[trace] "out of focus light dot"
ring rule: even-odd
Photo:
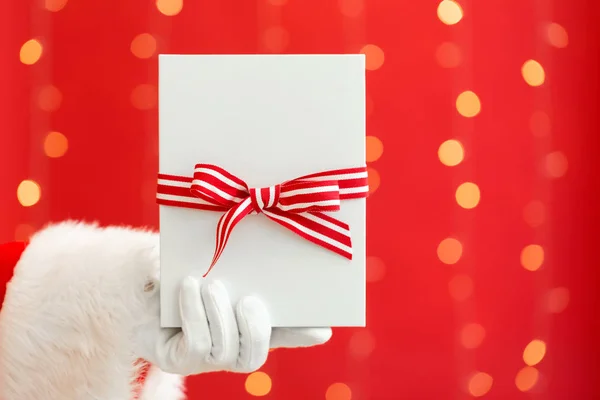
[[[540,245],[532,244],[523,248],[520,258],[521,264],[525,269],[531,271],[535,271],[539,269],[542,265],[544,260],[544,250]]]
[[[493,384],[493,378],[489,374],[482,372],[476,372],[470,379],[468,385],[468,390],[471,395],[475,397],[481,397],[488,393],[491,389]]]
[[[545,159],[545,169],[548,176],[552,178],[558,178],[564,176],[567,171],[568,167],[568,162],[566,157],[563,153],[559,151],[555,151],[547,155]]]
[[[28,65],[32,65],[36,63],[42,56],[43,48],[42,44],[36,39],[31,39],[26,42],[21,46],[20,53],[20,61],[24,64]]]
[[[523,216],[525,221],[529,226],[534,228],[538,227],[544,223],[546,214],[546,210],[544,205],[541,201],[535,200],[528,203],[525,207],[523,212]]]
[[[172,16],[176,15],[180,13],[183,7],[183,0],[156,0],[156,6],[159,11],[163,14],[167,16]]]
[[[538,381],[539,377],[539,373],[537,369],[530,366],[526,366],[520,370],[517,374],[515,379],[515,383],[517,387],[520,391],[525,392],[531,390],[535,386]]]
[[[272,5],[279,6],[281,6],[287,4],[288,0],[268,0],[268,3]]]
[[[374,103],[371,97],[367,94],[366,96],[365,105],[366,111],[366,116],[370,116],[373,113],[374,109]]]
[[[44,0],[44,7],[49,11],[55,12],[59,11],[65,7],[68,1],[69,0]]]
[[[442,0],[439,4],[437,10],[437,14],[439,19],[445,24],[449,25],[453,25],[457,23],[462,19],[463,15],[463,11],[460,5],[456,1],[450,0]]]
[[[369,194],[373,193],[377,190],[381,183],[381,180],[379,172],[375,169],[371,167],[368,167],[367,170],[368,174]]]
[[[473,292],[473,283],[472,279],[468,276],[463,274],[459,274],[452,278],[449,283],[449,292],[452,298],[457,301],[463,301],[470,297]]]
[[[245,388],[247,392],[251,395],[259,397],[267,395],[271,391],[272,383],[270,376],[264,372],[258,371],[251,374],[247,376],[245,383]]]
[[[453,238],[446,238],[440,242],[437,248],[437,253],[439,260],[445,264],[451,265],[455,264],[459,261],[462,255],[462,244],[457,239]]]
[[[465,348],[470,349],[474,349],[480,346],[483,341],[485,337],[485,330],[481,324],[475,323],[471,323],[464,326],[462,330],[460,335],[461,343]]]
[[[480,113],[481,109],[481,103],[479,97],[472,91],[466,91],[459,94],[456,100],[456,107],[458,112],[463,116],[469,118],[474,117]]]
[[[16,226],[15,231],[15,241],[23,242],[24,241],[28,241],[30,238],[35,232],[35,228],[32,226],[28,224],[20,224]]]
[[[563,312],[566,308],[569,302],[570,297],[568,289],[563,287],[557,287],[559,288],[554,288],[549,291],[546,297],[546,307],[549,312],[554,313],[559,313]]]
[[[455,166],[459,164],[463,161],[464,157],[464,150],[462,144],[457,140],[447,140],[441,144],[438,150],[438,156],[443,165],[450,166]]]
[[[142,59],[146,59],[151,57],[155,54],[157,44],[155,38],[151,34],[147,33],[143,33],[138,35],[132,40],[130,48],[132,53],[137,57]]]
[[[68,148],[68,141],[66,137],[62,133],[58,132],[49,132],[44,141],[44,151],[47,156],[53,158],[57,158],[63,156],[66,152]]]
[[[35,205],[40,200],[41,194],[41,189],[38,183],[32,180],[23,180],[19,185],[17,189],[17,198],[21,205],[25,207],[29,207]]]
[[[458,187],[455,194],[456,200],[459,205],[463,208],[467,209],[471,209],[475,207],[479,204],[480,200],[480,191],[478,187],[475,183],[469,182],[465,182]]]
[[[525,363],[529,366],[534,366],[541,362],[544,357],[546,353],[546,345],[544,341],[537,339],[530,342],[525,348],[523,354],[523,359]]]
[[[328,387],[327,391],[325,396],[326,400],[352,400],[352,392],[348,385],[341,383],[334,383]]]
[[[156,106],[157,102],[157,91],[155,86],[150,84],[140,84],[132,91],[131,98],[132,105],[136,108],[142,110],[147,110],[152,108]]]
[[[436,59],[439,65],[444,68],[454,68],[460,65],[462,58],[461,52],[459,47],[456,43],[446,42],[439,45],[436,51]]]
[[[366,136],[366,162],[373,162],[379,159],[383,152],[383,144],[380,139],[374,136]]]
[[[376,282],[382,280],[385,275],[386,268],[383,260],[377,257],[373,256],[368,256],[366,259],[366,278],[367,282]]]
[[[368,70],[377,70],[383,65],[385,57],[382,49],[376,45],[372,44],[366,44],[360,51],[360,53],[365,55],[365,68]]]
[[[564,27],[563,27],[557,23],[548,24],[546,33],[549,44],[557,48],[563,48],[567,47],[568,43],[568,36],[567,32]]]
[[[354,333],[350,339],[349,344],[349,351],[352,356],[358,359],[363,359],[368,357],[373,351],[375,347],[375,339],[373,335],[370,331],[364,329]]]
[[[55,111],[59,108],[62,102],[62,95],[60,91],[56,87],[52,85],[47,85],[42,87],[38,94],[38,106],[44,111],[50,112]]]
[[[534,136],[539,137],[545,137],[550,133],[551,129],[551,123],[548,114],[542,111],[536,111],[531,115],[529,123],[530,123],[530,129]]]
[[[363,12],[364,6],[364,0],[339,0],[339,4],[340,12],[346,17],[351,17],[351,18],[359,16]]]
[[[528,85],[536,87],[540,86],[544,83],[545,79],[545,72],[541,64],[534,60],[527,60],[523,65],[521,70],[523,78]]]
[[[283,51],[288,45],[290,40],[288,31],[284,28],[280,26],[273,26],[266,29],[263,33],[263,43],[266,49],[274,53],[278,53]]]

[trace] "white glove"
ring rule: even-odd
[[[196,279],[189,277],[182,282],[180,294],[181,329],[159,328],[158,314],[136,330],[137,355],[145,359],[164,371],[185,376],[214,371],[224,371],[248,373],[259,369],[266,361],[270,348],[281,348],[308,347],[325,343],[331,338],[332,332],[330,328],[272,328],[267,310],[263,303],[255,297],[243,297],[236,306],[232,305],[225,287],[218,281],[201,286]],[[156,303],[151,301],[151,313],[156,310]],[[157,292],[151,295],[157,297]]]

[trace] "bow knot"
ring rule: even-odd
[[[249,193],[251,201],[253,208],[256,213],[261,213],[263,210],[277,207],[279,205],[279,201],[281,192],[281,185],[273,185],[273,186],[262,188],[250,188]]]
[[[365,167],[334,170],[308,175],[268,187],[258,188],[250,188],[244,181],[220,167],[208,164],[197,164],[192,178],[171,175],[159,174],[157,200],[160,205],[173,206],[225,212],[219,220],[216,231],[216,244],[214,256],[207,274],[222,254],[233,228],[247,215],[253,213],[263,214],[273,221],[306,239],[326,249],[341,255],[352,260],[352,247],[349,226],[345,223],[329,216],[324,212],[334,212],[340,210],[340,201],[344,199],[356,199],[366,197],[368,192],[367,171]]]

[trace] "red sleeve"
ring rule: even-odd
[[[6,285],[12,279],[14,268],[21,256],[27,245],[25,242],[11,242],[13,243],[0,244],[0,305],[3,303]]]

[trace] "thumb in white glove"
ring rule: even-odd
[[[185,376],[214,371],[251,372],[260,368],[266,361],[270,348],[282,348],[309,347],[325,343],[331,338],[332,332],[330,328],[271,328],[268,311],[263,303],[255,297],[243,297],[234,308],[224,286],[218,281],[201,286],[196,279],[189,277],[183,281],[180,293],[180,310],[182,322],[182,329],[171,329],[159,328],[158,316],[139,328],[137,333],[138,355],[164,371]]]

